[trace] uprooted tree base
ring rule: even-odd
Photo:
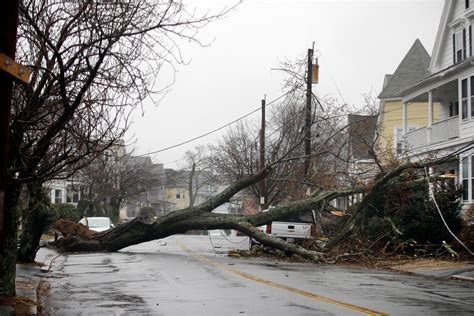
[[[197,206],[176,211],[161,217],[152,222],[140,217],[106,232],[90,235],[72,235],[58,240],[55,245],[61,250],[69,252],[90,252],[117,251],[123,248],[144,242],[164,238],[176,234],[184,233],[190,230],[232,229],[240,231],[255,239],[265,246],[277,249],[288,255],[296,254],[306,259],[316,262],[327,262],[323,253],[319,251],[309,250],[302,247],[265,234],[256,227],[297,214],[309,211],[324,212],[331,211],[330,201],[340,197],[351,195],[357,193],[365,193],[365,197],[352,213],[340,231],[328,244],[328,250],[334,246],[350,233],[361,222],[366,210],[374,205],[381,205],[380,200],[383,195],[383,190],[401,180],[403,172],[428,167],[447,162],[446,158],[415,163],[407,162],[379,176],[370,187],[331,191],[318,191],[304,199],[289,203],[284,206],[275,207],[269,211],[255,215],[219,214],[211,213],[212,210],[226,202],[239,191],[265,178],[271,171],[272,165],[257,174],[236,182],[221,193]]]

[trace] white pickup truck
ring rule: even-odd
[[[275,236],[284,239],[288,241],[293,241],[297,239],[308,239],[311,237],[312,225],[309,221],[311,220],[311,215],[309,218],[305,218],[306,222],[302,222],[301,219],[296,218],[288,221],[274,221],[270,224],[264,225],[259,227],[259,229],[269,235]],[[251,245],[258,242],[254,241],[256,240],[251,239]],[[269,210],[264,210],[261,212],[265,212]]]
[[[262,226],[265,227],[265,233],[274,236],[284,239],[309,239],[311,236],[311,228],[312,224],[308,223],[298,222],[283,222],[275,221],[270,224]]]

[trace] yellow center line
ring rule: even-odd
[[[229,267],[200,254],[194,252],[186,246],[179,240],[176,240],[177,244],[187,253],[200,261],[208,263],[220,269],[230,273],[235,274],[246,279],[262,284],[287,291],[296,294],[316,300],[324,302],[344,308],[367,315],[377,315],[388,316],[389,314],[349,303],[344,302],[327,297],[316,294],[303,290],[287,286],[286,285],[263,279],[251,274],[235,269]]]

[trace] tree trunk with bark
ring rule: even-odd
[[[16,268],[17,254],[17,239],[16,235],[17,215],[17,206],[21,191],[21,185],[13,180],[10,179],[7,185],[5,193],[5,206],[4,210],[5,214],[4,219],[4,234],[0,246],[0,280],[1,284],[0,288],[3,288],[3,293],[0,293],[6,296],[14,296],[16,291],[15,288]]]
[[[34,262],[40,241],[42,235],[49,223],[51,223],[54,216],[51,211],[51,207],[48,200],[41,183],[36,182],[32,182],[27,185],[29,196],[29,200],[28,207],[25,213],[23,221],[23,229],[20,242],[20,246],[18,250],[18,261],[27,263]]]
[[[325,191],[318,191],[304,199],[289,203],[255,215],[219,214],[210,212],[227,201],[236,193],[266,177],[269,170],[265,169],[256,175],[240,180],[221,193],[211,198],[202,204],[173,212],[159,218],[152,222],[139,217],[130,222],[111,230],[88,237],[71,236],[58,240],[56,245],[62,250],[70,252],[85,252],[117,251],[123,248],[144,242],[159,239],[193,230],[232,229],[238,230],[255,239],[264,245],[278,249],[289,255],[295,254],[316,262],[327,262],[322,253],[311,251],[261,232],[257,227],[298,214],[310,211],[323,212],[332,210],[331,201],[337,198],[360,193],[366,193],[365,197],[353,215],[349,217],[343,230],[336,236],[331,244],[339,241],[355,227],[366,210],[379,204],[384,189],[400,180],[400,174],[408,169],[424,168],[434,165],[438,161],[429,161],[425,162],[413,163],[408,162],[386,173],[377,179],[369,188],[358,188],[345,190]]]

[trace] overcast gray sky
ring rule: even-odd
[[[127,135],[127,141],[134,139],[138,154],[154,151],[182,142],[221,126],[259,107],[261,100],[266,93],[268,102],[282,94],[283,73],[270,70],[278,66],[279,61],[304,57],[313,40],[320,55],[320,84],[312,86],[319,95],[332,95],[342,101],[336,87],[338,87],[345,102],[356,105],[363,103],[362,94],[372,91],[375,95],[380,92],[384,75],[393,72],[414,41],[419,38],[431,55],[444,0],[374,0],[370,1],[346,0],[245,0],[224,19],[207,26],[197,35],[204,43],[213,41],[209,48],[187,43],[180,45],[185,59],[191,62],[187,65],[178,65],[176,80],[171,90],[156,107],[150,102],[146,103],[144,117],[138,110],[133,118],[134,123]],[[197,145],[214,142],[222,134],[216,133],[184,146],[151,156],[155,162],[165,163],[165,167],[176,167],[185,151],[193,148]],[[189,5],[205,9],[217,10],[236,1],[226,0],[192,0]],[[259,112],[249,118],[259,118]],[[164,72],[163,80],[169,79]]]

